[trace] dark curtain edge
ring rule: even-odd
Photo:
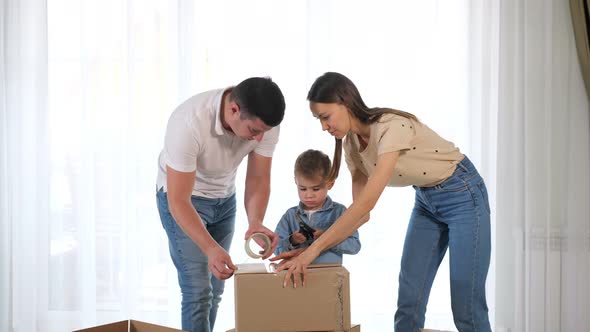
[[[590,34],[590,13],[588,4],[588,0],[570,0],[570,9],[576,47],[581,71],[586,90],[587,97],[590,101],[590,40],[589,42]]]

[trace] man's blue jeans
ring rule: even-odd
[[[431,287],[438,268],[448,248],[450,253],[451,304],[455,325],[460,332],[491,332],[485,294],[485,282],[490,261],[490,211],[486,187],[483,180],[469,159],[465,157],[458,165],[453,175],[442,183],[433,187],[414,187],[416,192],[414,209],[407,230],[403,251],[399,278],[398,307],[395,317],[395,332],[418,332],[424,325],[426,308]]]
[[[157,191],[157,203],[162,224],[167,233],[171,258],[178,272],[178,279],[182,295],[182,329],[191,332],[209,332],[213,330],[218,307],[224,288],[224,281],[219,280],[212,275],[208,268],[208,258],[192,240],[186,235],[173,218],[169,210],[166,192],[161,189]],[[236,210],[235,194],[227,198],[216,199],[192,196],[192,203],[202,220],[204,225],[215,241],[219,243],[225,250],[229,252],[234,230]]]

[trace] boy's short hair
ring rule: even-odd
[[[241,114],[247,117],[257,117],[264,122],[267,126],[274,127],[280,124],[283,120],[285,109],[285,102],[283,94],[277,84],[268,77],[252,77],[243,81],[233,88],[230,96],[230,100],[235,101],[240,107]]]
[[[317,150],[309,149],[300,154],[296,160],[295,165],[294,172],[296,176],[299,175],[309,179],[319,176],[324,180],[326,180],[330,171],[331,167],[331,163],[330,159],[326,154],[322,152]]]

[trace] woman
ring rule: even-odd
[[[356,86],[343,74],[328,72],[316,79],[308,94],[311,112],[321,121],[322,129],[337,138],[331,173],[332,179],[337,178],[343,144],[345,158],[352,177],[353,202],[344,214],[319,238],[308,249],[284,253],[275,257],[274,261],[283,259],[277,271],[286,270],[285,283],[293,277],[295,287],[305,279],[306,267],[322,252],[339,243],[353,233],[365,222],[386,186],[413,186],[416,192],[415,203],[406,234],[399,277],[398,306],[395,316],[395,331],[418,331],[423,327],[427,301],[436,272],[448,248],[450,252],[450,275],[452,308],[455,324],[459,331],[491,331],[485,294],[485,282],[490,260],[490,212],[485,184],[470,160],[452,143],[443,139],[410,113],[388,108],[370,108],[365,105]]]

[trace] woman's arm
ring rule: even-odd
[[[363,173],[360,170],[356,169],[352,175],[352,191],[353,201],[355,201],[360,195],[362,191],[365,187],[368,180],[368,177]],[[363,217],[361,221],[363,223],[367,222],[370,218],[370,212]]]
[[[353,234],[335,246],[328,250],[338,253],[345,254],[349,254],[353,255],[358,253],[361,249],[361,245],[357,230]],[[352,193],[353,201],[357,199],[366,185],[368,178],[365,174],[360,171],[361,170],[356,169],[352,175]],[[369,220],[370,213],[368,213],[359,221],[363,224]]]
[[[329,251],[339,254],[344,254],[355,255],[360,251],[361,247],[361,243],[360,243],[358,231],[356,231],[350,236],[335,246],[329,249]]]
[[[311,250],[317,256],[325,250],[339,243],[351,235],[366,221],[364,217],[372,210],[389,181],[394,170],[400,152],[391,152],[379,156],[376,168],[373,174],[367,179],[366,183],[358,195],[350,206],[332,226],[305,251]]]
[[[374,207],[393,173],[399,156],[399,151],[379,155],[376,167],[372,175],[367,179],[366,183],[351,205],[331,227],[309,247],[298,256],[287,261],[281,262],[277,271],[288,270],[284,280],[284,286],[293,274],[294,285],[296,288],[298,283],[302,283],[301,274],[305,278],[307,266],[325,250],[334,246],[353,234],[362,224],[368,220],[367,215]],[[273,260],[284,258],[288,258],[288,256],[282,257],[277,255]]]

